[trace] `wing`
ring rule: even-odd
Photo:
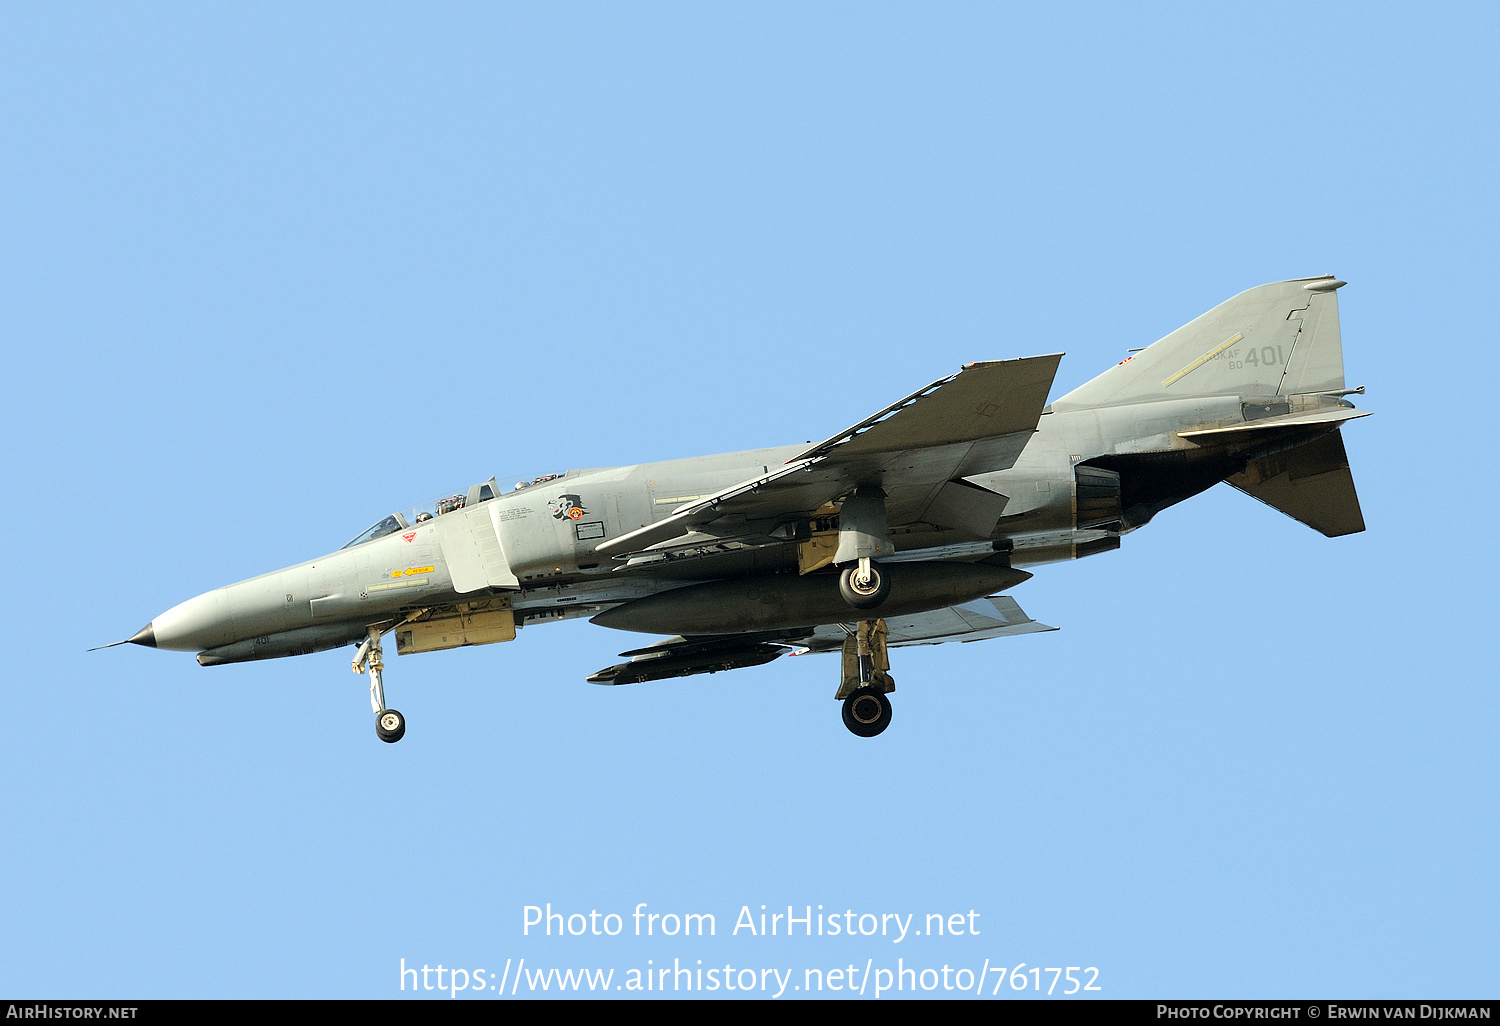
[[[1052,631],[1059,629],[1032,620],[1013,599],[1003,594],[923,613],[887,619],[888,645],[894,647],[977,641],[1024,634]],[[804,642],[804,647],[811,652],[835,651],[841,648],[846,633],[837,625],[819,626]]]
[[[739,635],[716,637],[671,637],[649,647],[620,653],[630,661],[608,667],[588,677],[589,682],[618,685],[714,672],[767,663],[785,654],[839,652],[848,633],[837,623],[804,630],[755,636]],[[924,613],[887,619],[888,643],[891,647],[976,641],[1058,629],[1032,620],[1010,596],[995,596]]]
[[[1062,355],[970,364],[957,373],[934,382],[851,427],[793,457],[785,466],[677,508],[665,519],[599,544],[600,555],[619,556],[639,552],[695,532],[721,538],[769,535],[796,519],[812,516],[820,507],[860,486],[878,485],[885,491],[888,520],[892,527],[930,519],[941,527],[974,528],[993,510],[992,527],[1005,498],[959,482],[966,475],[1005,469],[1013,464],[1036,427]]]
[[[959,373],[938,380],[848,429],[797,455],[793,460],[812,459],[836,454],[841,462],[862,455],[878,456],[977,440],[1019,432],[1029,435],[1035,428],[1063,354],[967,364]]]
[[[887,625],[892,631],[888,644],[898,646],[931,645],[952,642],[969,642],[1034,633],[1055,631],[1059,628],[1034,621],[1021,608],[1015,600],[1007,596],[995,596],[900,620],[898,626]]]

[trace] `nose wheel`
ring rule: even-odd
[[[392,743],[398,741],[404,736],[405,728],[404,718],[400,712],[392,709],[386,709],[376,715],[376,729],[377,735],[383,742]]]
[[[848,633],[842,649],[842,670],[841,683],[835,697],[843,702],[842,718],[846,727],[858,737],[874,737],[886,729],[892,720],[892,707],[887,695],[895,690],[894,679],[890,676],[886,641],[888,628],[883,620],[859,621],[855,630],[845,629]]]
[[[370,680],[370,700],[376,719],[376,734],[385,743],[395,743],[404,736],[405,728],[404,718],[400,712],[386,707],[383,686],[383,656],[380,640],[381,632],[378,627],[369,627],[366,639],[357,651],[352,665],[354,674],[368,673]]]

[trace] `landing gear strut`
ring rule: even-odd
[[[860,737],[873,737],[885,730],[892,720],[892,707],[886,695],[896,689],[890,673],[886,642],[888,632],[884,620],[867,620],[858,622],[856,630],[849,631],[843,646],[841,684],[835,697],[843,702],[843,721],[850,731]]]
[[[404,718],[400,712],[386,707],[383,686],[383,655],[380,642],[381,632],[379,627],[368,627],[367,638],[357,651],[352,665],[354,674],[368,673],[370,680],[370,701],[376,717],[376,734],[383,742],[394,743],[404,736],[405,727]]]

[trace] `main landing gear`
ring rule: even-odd
[[[889,573],[881,570],[869,556],[858,559],[857,566],[845,569],[840,573],[839,587],[842,598],[852,607],[863,610],[876,608],[887,598],[891,586]]]
[[[353,661],[353,672],[357,674],[368,673],[370,680],[370,701],[376,717],[376,732],[381,741],[394,744],[404,736],[405,728],[404,718],[400,712],[386,707],[383,686],[383,656],[380,642],[381,632],[379,627],[371,626],[368,630],[367,637],[358,650]]]
[[[895,690],[895,683],[890,675],[887,651],[887,627],[884,620],[859,621],[855,630],[844,627],[848,634],[842,648],[841,683],[835,697],[843,702],[843,722],[851,732],[862,737],[873,737],[884,731],[891,722],[892,708],[887,695]]]

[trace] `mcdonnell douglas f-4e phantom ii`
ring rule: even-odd
[[[1024,568],[1109,551],[1164,509],[1224,481],[1332,538],[1365,529],[1339,427],[1360,415],[1345,385],[1336,291],[1344,282],[1319,276],[1245,290],[1047,406],[1060,354],[970,364],[818,443],[550,475],[504,489],[493,478],[447,499],[385,517],[332,554],[199,595],[154,618],[129,643],[195,653],[202,666],[305,654],[357,643],[353,671],[368,675],[378,737],[392,743],[405,734],[404,718],[384,703],[382,638],[393,631],[398,655],[514,640],[519,628],[579,616],[619,630],[668,635],[587,678],[598,684],[627,684],[763,664],[789,652],[840,652],[843,722],[858,736],[875,736],[891,722],[889,648],[991,638],[1053,629],[1032,621],[1004,591],[1032,576]]]

